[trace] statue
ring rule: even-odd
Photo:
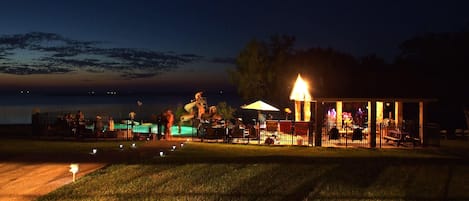
[[[181,115],[180,120],[180,122],[186,122],[191,120],[195,118],[195,117],[200,120],[203,114],[205,114],[205,109],[207,104],[205,100],[202,96],[202,92],[197,92],[195,95],[195,99],[193,100],[189,103],[184,106],[184,110],[186,111],[186,114]]]

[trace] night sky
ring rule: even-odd
[[[226,69],[234,67],[235,58],[248,41],[254,38],[265,40],[275,34],[288,34],[296,37],[295,48],[330,47],[359,57],[375,53],[391,62],[398,52],[398,44],[421,33],[458,31],[469,23],[469,1],[332,1],[142,1],[138,0],[118,1],[74,1],[6,0],[0,2],[0,90],[30,90],[100,89],[157,91],[168,87],[180,90],[186,89],[190,91],[206,88],[221,90],[229,87]]]

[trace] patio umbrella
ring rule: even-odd
[[[241,106],[242,109],[248,109],[260,111],[279,111],[279,109],[260,100],[257,101],[250,104]],[[259,124],[256,128],[256,134],[258,137],[259,145],[260,143],[260,131],[259,126],[260,126]]]
[[[279,111],[279,109],[260,100],[257,101],[252,103],[248,105],[244,105],[240,107],[243,109],[248,109],[264,111]]]

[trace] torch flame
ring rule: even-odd
[[[300,74],[299,73],[295,83],[290,95],[290,100],[301,101],[311,101],[312,99],[312,98],[309,92],[307,83],[303,80]]]

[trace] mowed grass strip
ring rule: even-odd
[[[119,163],[108,166],[84,177],[49,194],[41,197],[37,200],[469,200],[468,182],[469,178],[467,158],[461,158],[445,147],[438,149],[362,149],[350,148],[346,149],[309,147],[284,147],[206,143],[191,142],[173,152],[166,150],[168,156],[159,158],[157,150],[144,154],[145,158],[138,163]]]

